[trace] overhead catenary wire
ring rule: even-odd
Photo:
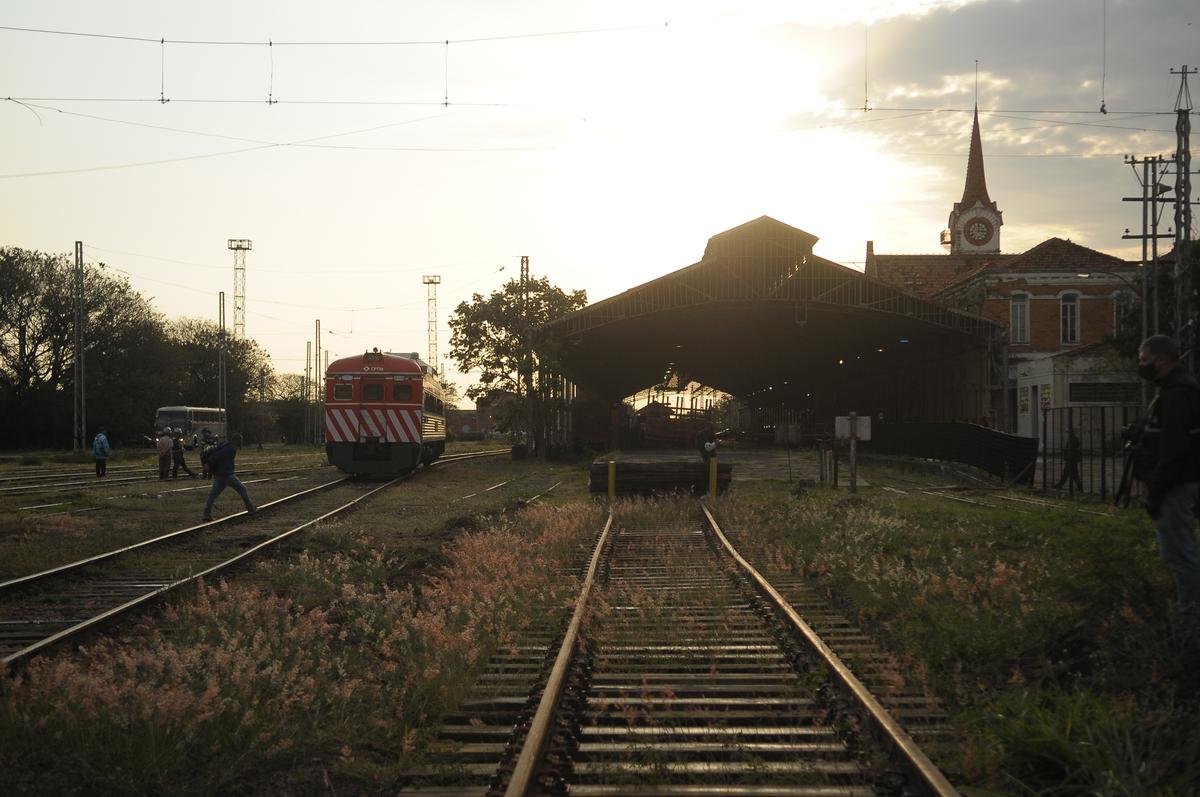
[[[114,34],[12,26],[0,26],[0,30],[48,35],[79,37],[134,42],[197,46],[296,47],[372,47],[426,46],[476,43],[625,32],[665,28],[669,26],[669,20],[661,23],[647,23],[624,26],[600,27],[497,35],[481,37],[399,40],[353,41],[318,41],[226,40],[170,39],[161,36],[157,38],[124,34]]]

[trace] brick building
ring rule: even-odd
[[[987,193],[978,112],[973,122],[963,199],[953,205],[941,242],[950,249],[948,254],[900,255],[875,253],[873,242],[867,242],[865,273],[960,310],[980,315],[1002,325],[1009,332],[1004,384],[995,385],[991,419],[995,427],[1033,437],[1039,435],[1039,410],[1067,406],[1110,406],[1138,402],[1136,379],[1102,342],[1117,330],[1118,318],[1134,302],[1132,287],[1141,274],[1138,265],[1061,238],[1051,238],[1018,255],[1000,252],[1001,211]]]

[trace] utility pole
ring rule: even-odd
[[[429,364],[435,373],[441,373],[438,364],[437,329],[437,286],[441,281],[440,275],[424,275],[422,281],[427,287],[427,335],[428,357]]]
[[[1127,202],[1138,202],[1142,204],[1142,225],[1140,234],[1131,234],[1128,228],[1122,238],[1128,240],[1140,240],[1142,244],[1141,268],[1142,278],[1142,339],[1152,332],[1158,334],[1160,325],[1158,275],[1158,239],[1175,237],[1172,232],[1159,233],[1160,205],[1169,200],[1162,200],[1162,194],[1172,191],[1171,187],[1159,182],[1165,160],[1162,156],[1139,157],[1128,155],[1124,161],[1132,167],[1141,167],[1141,174],[1138,178],[1142,188],[1141,196],[1121,198]],[[1149,245],[1149,257],[1146,249]]]
[[[234,252],[235,287],[234,296],[234,338],[241,339],[245,337],[245,252],[252,249],[252,241],[248,239],[228,239],[227,247]]]
[[[230,437],[229,421],[227,411],[225,350],[226,344],[225,305],[225,291],[220,291],[219,296],[219,338],[218,361],[218,404],[222,417],[226,424],[226,440]]]
[[[86,314],[84,303],[83,245],[81,241],[75,241],[74,295],[75,305],[74,344],[74,383],[73,446],[75,451],[83,451],[86,439],[85,360],[84,345]]]
[[[531,454],[536,451],[534,429],[535,410],[534,406],[533,383],[532,325],[529,315],[529,256],[521,256],[520,279],[521,301],[521,310],[524,327],[523,332],[523,352],[522,379],[524,388],[527,420],[527,447]]]
[[[1180,86],[1175,107],[1177,118],[1176,128],[1177,142],[1175,157],[1176,176],[1175,195],[1175,282],[1176,288],[1175,325],[1179,346],[1189,370],[1196,371],[1196,358],[1191,355],[1196,339],[1196,301],[1197,281],[1191,253],[1190,142],[1190,116],[1192,105],[1187,79],[1189,74],[1196,74],[1197,70],[1183,65],[1179,71],[1171,69],[1171,75],[1180,75]]]
[[[310,406],[312,362],[312,341],[306,341],[306,352],[304,385],[302,393],[304,425],[303,440],[305,444],[311,444],[311,417]]]
[[[319,444],[321,440],[322,425],[321,420],[321,400],[323,396],[322,391],[324,380],[320,367],[321,335],[320,322],[318,318],[315,322],[315,333],[313,355],[313,420],[312,427],[314,444]]]

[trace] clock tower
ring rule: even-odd
[[[974,116],[964,193],[961,200],[954,204],[949,217],[948,230],[942,234],[942,244],[949,243],[951,254],[992,254],[1000,252],[999,234],[1002,223],[1002,215],[994,201],[990,200],[986,186],[977,107]]]

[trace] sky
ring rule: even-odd
[[[124,277],[169,318],[217,318],[219,291],[226,292],[226,323],[234,325],[232,239],[247,239],[245,331],[270,354],[278,373],[301,373],[317,319],[331,360],[371,349],[428,352],[427,275],[437,275],[437,359],[461,391],[476,380],[449,361],[449,321],[457,305],[519,276],[521,256],[529,256],[531,275],[599,300],[698,261],[709,237],[765,214],[817,236],[816,254],[861,270],[867,240],[881,253],[940,253],[938,237],[963,189],[972,111],[978,103],[989,192],[1003,213],[1002,252],[1021,252],[1054,235],[1133,260],[1141,247],[1121,235],[1140,224],[1138,177],[1123,158],[1172,153],[1180,67],[1200,64],[1200,4],[1192,0],[761,0],[604,0],[495,2],[379,0],[173,3],[6,0],[0,8],[0,245],[67,254],[82,240],[86,259]],[[1200,76],[1190,84],[1200,102]]]

